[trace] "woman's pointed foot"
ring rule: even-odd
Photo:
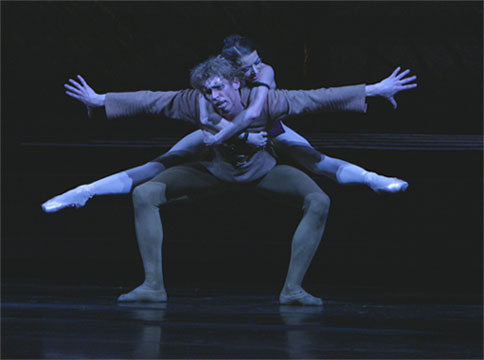
[[[74,207],[78,208],[83,207],[90,198],[94,195],[88,185],[82,185],[75,188],[53,198],[47,201],[41,205],[43,211],[47,213],[51,213],[59,211],[67,207]]]
[[[375,172],[369,172],[367,175],[367,182],[371,189],[377,193],[393,193],[404,192],[409,186],[407,182],[397,178],[393,177],[388,177],[374,173]]]

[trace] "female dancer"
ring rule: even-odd
[[[67,207],[83,207],[92,196],[128,193],[136,186],[150,179],[168,167],[182,163],[201,151],[204,146],[217,146],[237,134],[240,139],[255,146],[265,146],[267,142],[267,132],[255,133],[242,132],[260,113],[270,88],[275,90],[276,86],[273,67],[262,62],[253,43],[248,38],[237,35],[231,35],[224,40],[224,46],[221,55],[238,66],[251,88],[249,106],[231,122],[220,117],[208,116],[210,104],[200,95],[200,122],[213,132],[198,130],[187,135],[178,142],[165,154],[143,165],[117,173],[88,184],[81,185],[49,200],[41,206],[45,212],[55,212]],[[279,121],[268,134],[278,152],[287,154],[300,165],[314,174],[327,176],[341,184],[365,184],[376,192],[394,193],[407,190],[408,183],[396,178],[391,178],[371,172],[351,163],[324,155],[313,148],[306,139]],[[68,95],[84,103],[90,111],[90,105],[98,96],[82,77],[78,75],[79,82],[69,79],[70,84],[65,85]],[[415,76],[402,79],[410,70],[397,74],[401,68],[397,68],[391,76],[383,81],[399,80],[403,84],[415,80]],[[387,99],[396,107],[396,101],[391,97]]]

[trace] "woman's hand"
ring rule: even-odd
[[[216,144],[217,140],[217,138],[207,130],[202,130],[203,134],[203,140],[205,145],[208,146],[212,146]]]
[[[252,133],[248,133],[248,136],[246,142],[257,147],[265,147],[267,144],[268,140],[267,136],[267,132],[263,131],[262,132]]]

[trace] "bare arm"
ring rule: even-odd
[[[251,90],[249,104],[248,108],[243,111],[239,114],[231,121],[227,121],[221,124],[221,130],[212,136],[206,136],[205,141],[206,145],[218,145],[229,139],[236,134],[241,132],[250,125],[253,120],[259,117],[266,101],[269,88],[273,83],[275,88],[274,72],[271,66],[267,65],[260,74],[260,82],[268,85],[267,87],[262,85],[255,87]]]

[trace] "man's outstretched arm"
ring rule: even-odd
[[[198,98],[196,90],[164,91],[143,91],[129,92],[98,94],[92,89],[80,75],[77,75],[79,82],[69,78],[69,84],[64,85],[67,90],[66,94],[78,100],[86,105],[89,115],[91,115],[93,108],[104,107],[108,119],[114,119],[124,117],[132,117],[142,115],[163,115],[169,118],[183,120],[194,123],[198,123],[197,114],[198,116]]]
[[[408,90],[417,87],[417,83],[413,83],[416,79],[416,75],[405,78],[406,75],[411,71],[408,69],[398,74],[401,69],[402,68],[398,67],[394,71],[390,76],[375,84],[371,85],[367,85],[365,88],[366,95],[367,97],[374,96],[380,96],[384,97],[392,104],[395,109],[397,108],[397,104],[394,98],[395,94],[401,91]]]
[[[394,97],[398,92],[415,88],[418,84],[412,83],[417,77],[415,76],[404,78],[409,73],[409,69],[399,74],[400,68],[399,66],[390,76],[377,83],[369,85],[364,84],[331,88],[324,88],[313,90],[280,90],[270,91],[268,97],[269,107],[269,111],[273,120],[280,120],[289,116],[318,112],[329,111],[347,111],[366,112],[367,107],[366,102],[366,97],[380,96],[385,97],[396,108],[396,102]]]
[[[80,75],[77,75],[79,82],[69,78],[69,83],[63,85],[67,89],[66,94],[81,102],[86,105],[89,116],[91,116],[93,109],[97,107],[101,107],[105,105],[105,94],[97,94],[86,82]]]

